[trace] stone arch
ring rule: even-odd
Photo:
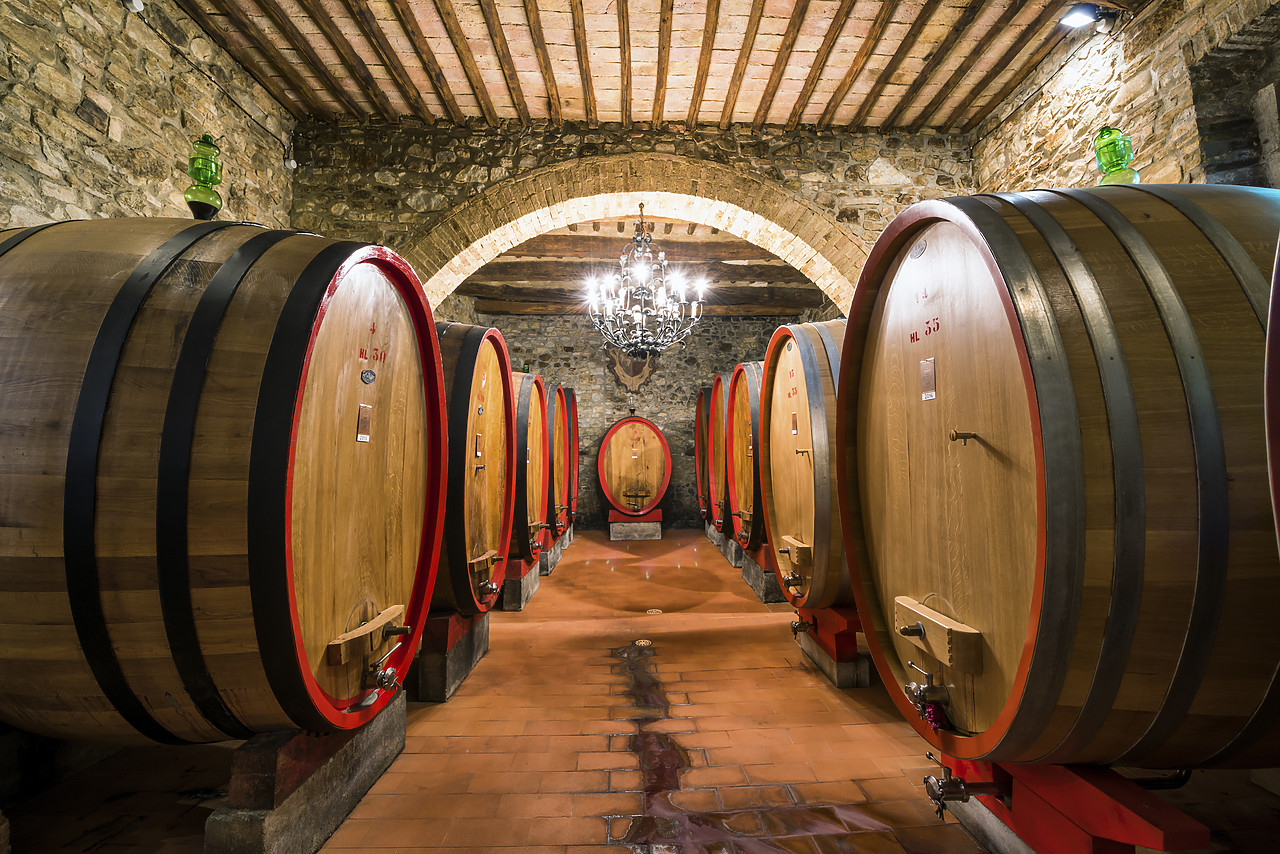
[[[402,252],[423,280],[429,300],[435,306],[485,263],[529,238],[577,221],[630,215],[643,200],[647,215],[672,217],[717,227],[766,249],[807,275],[845,313],[868,248],[827,212],[774,183],[716,163],[673,155],[631,153],[591,157],[549,166],[494,185],[443,215],[404,242]]]

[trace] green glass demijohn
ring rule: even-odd
[[[1115,128],[1104,126],[1098,133],[1093,142],[1098,167],[1103,174],[1100,184],[1104,185],[1123,184],[1140,184],[1140,174],[1129,165],[1134,159],[1131,137]]]
[[[194,217],[201,220],[211,220],[223,207],[223,199],[214,187],[222,182],[222,164],[220,158],[220,150],[210,135],[206,133],[195,140],[188,164],[188,173],[194,183],[185,190],[184,198]]]

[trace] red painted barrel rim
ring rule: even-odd
[[[317,337],[333,295],[356,265],[376,264],[387,276],[407,306],[414,323],[421,364],[428,423],[439,427],[427,435],[426,499],[417,572],[410,599],[406,605],[405,622],[412,630],[383,664],[394,669],[402,681],[420,641],[435,580],[443,530],[446,485],[447,437],[443,426],[446,415],[442,361],[431,310],[420,281],[406,260],[383,246],[369,246],[354,251],[333,276],[313,323],[299,382],[289,449],[288,474],[286,484],[287,506],[292,506],[294,462],[305,385]],[[394,696],[393,692],[381,690],[376,700],[361,709],[358,705],[364,697],[344,699],[331,696],[318,685],[305,652],[296,599],[293,567],[291,514],[285,512],[285,543],[287,586],[296,661],[308,695],[318,713],[338,730],[353,729],[371,720]]]
[[[568,454],[570,437],[566,397],[563,384],[555,385],[555,393],[548,398],[548,429],[550,434],[551,454],[551,480],[548,487],[547,519],[549,526],[549,544],[553,544],[567,528],[569,517],[568,505],[570,501],[571,482],[569,472]],[[559,445],[561,465],[557,468],[555,464],[557,451],[556,436],[556,424],[562,421],[565,425]],[[565,510],[556,507],[555,487],[557,483],[564,485]]]
[[[630,416],[620,420],[611,426],[601,441],[600,450],[598,454],[597,477],[606,499],[613,508],[629,516],[641,516],[653,511],[665,496],[670,481],[672,462],[669,444],[663,432],[651,421],[639,416]],[[639,423],[645,425],[657,436],[664,454],[664,466],[662,482],[653,499],[640,508],[634,510],[627,507],[612,494],[603,477],[603,460],[611,438],[622,427],[630,423]]]
[[[783,325],[777,328],[771,338],[762,362],[759,427],[761,445],[765,441],[766,431],[770,424],[771,417],[766,404],[766,396],[772,396],[771,387],[764,381],[769,375],[769,366],[776,363],[779,351],[786,341],[795,338],[791,326]],[[773,548],[765,549],[774,557],[773,566],[780,590],[788,602],[797,607],[802,607],[808,598],[808,591],[803,595],[793,594],[786,584],[777,552]],[[769,501],[766,489],[766,476],[771,490],[772,482],[772,472],[765,473],[769,467],[761,465],[760,469],[761,493],[761,505],[758,511],[761,517],[766,539],[769,539],[770,523],[768,512]]]
[[[725,455],[726,482],[729,511],[726,519],[733,537],[740,542],[744,542],[744,530],[741,517],[737,515],[741,499],[738,493],[735,477],[736,472],[734,452],[735,448],[734,431],[728,428],[733,416],[734,406],[739,390],[744,390],[748,395],[748,409],[750,410],[749,390],[746,389],[747,376],[745,363],[740,363],[733,369],[726,398]],[[752,472],[753,487],[759,484],[758,469]],[[758,463],[758,457],[753,456],[753,469]],[[757,510],[753,506],[753,513]]]
[[[541,511],[534,517],[542,522],[546,519],[547,499],[550,477],[551,461],[549,453],[544,453],[538,492],[541,502]],[[549,424],[547,417],[547,401],[545,384],[540,374],[533,373],[533,386],[530,401],[532,407],[535,399],[540,402],[543,414],[544,434]],[[548,544],[547,540],[548,534],[545,525],[532,540],[535,559]],[[551,448],[551,440],[547,438],[545,451],[549,452]]]
[[[944,200],[918,202],[897,215],[876,241],[862,269],[848,315],[848,327],[841,358],[842,369],[837,392],[836,456],[840,494],[857,494],[858,482],[850,482],[849,436],[856,435],[856,424],[849,425],[849,407],[856,402],[860,377],[854,377],[853,365],[862,365],[861,353],[855,352],[862,342],[882,283],[871,279],[886,261],[897,256],[924,226],[943,221],[957,226],[980,251],[997,288],[1010,325],[1026,388],[1036,463],[1037,538],[1034,583],[1027,630],[1015,680],[1007,700],[991,726],[983,732],[968,737],[931,729],[908,701],[880,643],[879,631],[883,610],[872,609],[859,563],[862,556],[861,520],[853,518],[847,501],[841,501],[839,510],[854,598],[859,612],[864,615],[865,636],[871,655],[892,700],[909,724],[930,743],[950,755],[965,758],[980,758],[995,748],[1016,717],[1027,683],[1041,616],[1047,550],[1045,466],[1037,396],[1029,358],[1007,284],[982,233],[965,215]]]

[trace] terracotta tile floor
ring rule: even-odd
[[[901,719],[879,688],[842,691],[832,688],[802,654],[790,635],[791,607],[763,605],[700,531],[668,531],[660,542],[609,542],[599,533],[581,533],[523,612],[492,615],[490,653],[447,704],[410,707],[406,750],[325,846],[324,852],[515,849],[525,852],[631,851],[740,852],[773,851],[975,854],[981,850],[960,827],[938,820],[916,785],[924,775],[926,746]]]
[[[981,850],[957,825],[936,820],[918,785],[926,770],[925,745],[901,719],[880,687],[837,691],[811,666],[790,637],[791,608],[763,605],[700,531],[668,531],[660,542],[610,543],[599,533],[581,533],[523,612],[492,615],[490,652],[448,703],[410,706],[407,747],[322,850],[334,854],[442,851],[517,851],[538,854],[614,851],[642,854],[751,854],[755,852],[975,854]],[[10,812],[15,853],[192,854],[202,851],[203,822],[225,794],[231,745],[123,750]],[[1248,772],[1198,772],[1187,788],[1163,795],[1215,829],[1215,852],[1280,851],[1280,800],[1249,782]]]

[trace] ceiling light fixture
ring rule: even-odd
[[[1109,33],[1113,28],[1119,14],[1116,10],[1104,8],[1097,4],[1089,3],[1077,3],[1072,5],[1065,15],[1059,19],[1059,23],[1072,28],[1079,28],[1092,24],[1096,24],[1095,31],[1101,33]]]
[[[589,310],[593,323],[608,343],[638,360],[656,354],[685,339],[702,317],[705,286],[698,284],[696,298],[688,300],[684,284],[677,275],[672,275],[669,283],[665,254],[652,241],[640,203],[640,216],[633,239],[627,244],[620,258],[619,271],[601,283],[588,282]]]

